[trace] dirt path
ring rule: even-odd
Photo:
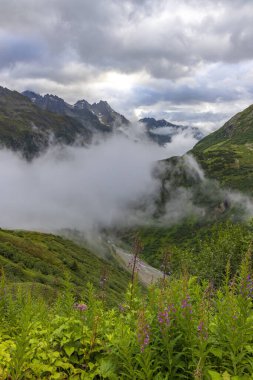
[[[141,282],[142,282],[146,285],[148,285],[155,282],[160,279],[163,278],[163,273],[157,269],[153,267],[141,260],[139,260],[138,265],[138,276]],[[133,255],[130,253],[118,247],[113,244],[111,244],[112,249],[114,255],[121,264],[131,273],[132,269],[129,265],[133,259]]]

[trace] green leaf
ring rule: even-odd
[[[110,379],[117,378],[114,372],[115,367],[112,361],[108,360],[102,359],[100,363],[99,370],[99,374],[100,374],[104,377],[109,377]]]
[[[220,359],[222,359],[223,352],[222,351],[220,348],[211,348],[210,351],[212,354]]]
[[[230,380],[231,378],[227,371],[225,371],[222,375],[222,379],[225,380]]]
[[[75,350],[76,349],[72,346],[66,346],[68,345],[64,346],[64,349],[65,351],[69,358],[71,355],[72,355]]]
[[[208,374],[209,374],[212,380],[222,380],[222,376],[217,372],[216,371],[208,370]]]
[[[92,370],[93,370],[93,369],[95,366],[95,364],[91,362],[89,362],[88,365],[89,369]]]

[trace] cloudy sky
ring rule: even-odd
[[[98,0],[0,0],[0,85],[20,91],[31,89],[43,94],[53,92],[72,104],[78,99],[84,98],[91,102],[105,99],[116,109],[130,118],[149,116],[162,117],[170,121],[200,126],[209,131],[219,127],[229,117],[253,102],[253,0],[247,0]]]

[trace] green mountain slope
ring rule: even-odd
[[[207,278],[215,278],[218,274],[221,278],[227,262],[230,259],[235,271],[243,255],[247,249],[252,231],[243,222],[245,214],[244,205],[230,197],[231,192],[226,190],[227,187],[253,195],[253,105],[233,117],[221,128],[203,139],[195,145],[191,152],[204,170],[205,177],[190,156],[174,157],[161,161],[157,166],[157,177],[160,182],[160,189],[157,200],[157,221],[148,227],[138,228],[138,232],[144,245],[143,258],[152,265],[160,268],[163,261],[164,252],[169,251],[171,255],[170,271],[179,273],[185,267],[193,274]],[[137,230],[133,231],[124,231],[119,234],[121,238],[127,245]],[[177,215],[183,210],[182,217],[177,219]],[[171,222],[174,216],[175,222]]]
[[[74,144],[77,139],[79,143],[84,144],[91,142],[91,132],[78,121],[70,117],[57,114],[43,110],[36,106],[26,97],[15,91],[11,91],[5,88],[0,87],[0,144],[5,147],[22,153],[25,158],[30,159],[34,157],[40,152],[46,149],[51,143],[64,144]]]
[[[248,108],[232,117],[229,121],[225,123],[223,127],[206,137],[198,143],[195,146],[191,151],[197,159],[209,177],[217,179],[222,185],[243,191],[252,194],[253,192],[253,104]]]
[[[96,256],[83,247],[76,244],[71,241],[55,235],[35,232],[19,231],[0,230],[0,268],[3,268],[7,280],[13,283],[21,282],[25,284],[33,283],[39,285],[50,293],[57,289],[60,290],[65,288],[66,284],[66,278],[70,278],[77,293],[85,293],[87,289],[87,283],[90,281],[99,292],[101,278],[106,276],[107,280],[105,284],[109,302],[114,303],[118,301],[125,292],[130,276],[115,262],[108,262],[101,259]]]

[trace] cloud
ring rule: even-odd
[[[1,227],[22,228],[54,231],[63,228],[76,228],[80,230],[92,229],[98,225],[110,226],[114,222],[126,219],[128,203],[143,195],[147,195],[153,192],[155,184],[151,176],[151,167],[157,157],[162,156],[159,148],[154,145],[137,144],[123,137],[115,137],[89,149],[67,147],[63,149],[53,149],[31,163],[27,163],[10,151],[0,150],[0,167],[1,197],[0,204],[2,209],[0,220]]]
[[[198,141],[194,137],[192,133],[187,132],[183,132],[174,136],[172,139],[171,144],[167,144],[167,148],[171,156],[179,156],[184,154],[190,150]]]
[[[252,216],[253,210],[252,201],[242,194],[221,189],[215,181],[208,180],[193,157],[187,155],[182,158],[179,165],[158,160],[184,153],[194,142],[191,136],[182,134],[173,138],[172,142],[164,149],[144,139],[133,139],[118,135],[89,148],[69,147],[52,147],[44,154],[29,163],[10,151],[0,149],[0,183],[1,189],[0,210],[0,228],[37,230],[58,233],[65,229],[78,230],[91,240],[101,228],[128,227],[143,225],[171,225],[193,215],[198,218],[215,215],[224,212],[222,202],[226,201],[234,207],[242,209],[246,218]],[[157,202],[161,196],[162,185],[166,188],[167,198],[163,211],[157,219]],[[185,186],[179,182],[183,180],[189,181],[192,186]],[[161,176],[166,180],[161,183]]]
[[[0,53],[1,59],[0,64],[2,67],[15,65],[18,62],[29,62],[37,60],[41,58],[45,52],[45,47],[39,43],[40,42],[32,37],[26,38],[16,35],[10,35],[0,34]]]
[[[28,35],[30,31],[44,39],[48,45],[48,49],[57,53],[72,50],[80,60],[101,68],[111,68],[126,71],[139,71],[144,67],[155,76],[175,78],[190,74],[201,60],[212,62],[223,61],[239,61],[253,57],[252,49],[249,48],[253,33],[251,18],[252,5],[251,1],[183,1],[176,5],[174,1],[151,1],[135,2],[126,0],[122,1],[109,0],[105,3],[101,0],[95,2],[76,0],[72,3],[65,0],[57,0],[53,2],[48,0],[41,1],[23,0],[16,2],[11,0],[1,5],[1,28]]]
[[[137,134],[127,137],[116,135],[88,148],[68,147],[56,147],[52,148],[38,158],[29,163],[19,157],[11,151],[0,150],[0,181],[1,191],[0,206],[1,210],[0,221],[0,227],[6,228],[31,229],[49,231],[57,231],[64,228],[69,228],[84,231],[91,231],[100,227],[105,227],[144,223],[151,219],[156,206],[154,201],[159,196],[160,182],[153,177],[153,170],[158,160],[177,154],[184,153],[194,141],[191,136],[184,135],[175,137],[171,144],[167,144],[166,149],[160,147]],[[139,207],[141,203],[143,207]]]
[[[71,102],[80,97],[93,101],[105,98],[122,113],[131,114],[131,108],[150,106],[155,113],[158,102],[164,102],[167,108],[180,103],[186,108],[198,104],[200,108],[204,103],[227,106],[242,100],[246,103],[252,102],[252,71],[253,51],[250,46],[253,36],[252,16],[253,6],[252,1],[242,0],[186,0],[178,2],[170,0],[149,0],[137,1],[127,0],[89,1],[75,0],[71,2],[66,0],[22,0],[18,1],[10,0],[1,4],[0,25],[0,72],[3,85],[22,91],[28,87],[42,93],[53,92]],[[119,82],[111,80],[118,75]]]

